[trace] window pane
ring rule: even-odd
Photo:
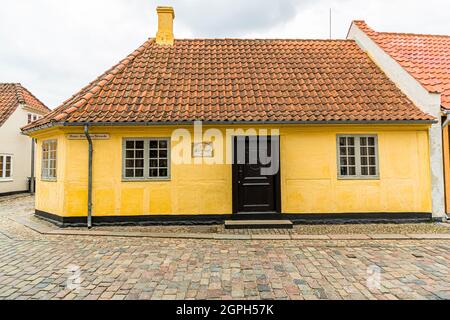
[[[347,153],[347,148],[343,147],[340,147],[340,155],[346,155]]]
[[[159,176],[162,177],[167,177],[168,175],[168,170],[166,169],[160,169],[159,172]]]
[[[367,138],[363,137],[361,138],[360,139],[360,145],[362,146],[366,146],[367,144]]]
[[[149,177],[158,177],[158,169],[150,169],[149,175],[151,176]]]
[[[340,171],[342,176],[346,176],[348,172],[347,169],[347,167],[341,167]]]
[[[348,155],[353,156],[355,155],[355,147],[349,147],[348,150]]]
[[[159,163],[159,167],[167,167],[168,162],[167,159],[163,159],[165,160],[160,160]]]
[[[368,174],[368,168],[366,167],[362,167],[361,170],[361,174],[365,176],[369,175]]]
[[[353,165],[354,167],[355,163],[355,157],[349,157],[348,159],[348,163],[349,165]]]
[[[126,160],[126,168],[133,168],[134,166],[134,160]]]
[[[339,145],[342,146],[346,146],[346,138],[342,137],[340,138],[339,139]]]
[[[158,156],[158,151],[156,150],[150,150],[150,158],[156,159]]]
[[[130,150],[127,150],[126,153],[126,158],[129,159],[133,159],[134,157],[134,151]]]
[[[370,157],[369,160],[369,164],[372,165],[376,165],[376,161],[375,157]]]
[[[166,140],[160,140],[159,143],[159,148],[167,148],[168,144]]]
[[[144,158],[144,151],[142,150],[136,150],[135,153],[135,158],[142,159]]]
[[[7,169],[5,173],[5,177],[8,178],[12,177],[11,176],[11,171]]]
[[[150,166],[151,168],[155,168],[158,167],[158,160],[154,159],[151,159],[150,162]]]
[[[140,140],[141,141],[137,141],[135,142],[136,148],[137,149],[144,149],[144,141]]]
[[[375,176],[376,174],[376,167],[370,167],[369,171],[370,173],[370,175]]]
[[[350,145],[353,146],[354,144],[354,138],[353,137],[349,137],[347,142],[349,146]]]
[[[367,162],[367,158],[366,157],[362,157],[361,160],[361,165],[367,165],[368,163]]]
[[[136,169],[135,172],[135,177],[139,177],[140,178],[144,177],[144,170],[142,169]]]
[[[126,148],[129,149],[134,149],[134,141],[126,141]]]
[[[365,147],[361,147],[360,150],[361,155],[363,156],[367,155],[367,148]]]
[[[340,163],[342,166],[346,166],[348,163],[347,162],[347,158],[345,157],[341,157]]]
[[[125,172],[125,176],[130,178],[133,177],[134,177],[134,170],[132,169],[127,169]]]
[[[158,141],[156,140],[151,140],[150,143],[150,148],[155,149],[159,148],[158,147]]]
[[[372,147],[367,148],[369,149],[369,155],[375,155],[375,149],[376,148]]]
[[[138,159],[140,160],[136,160],[135,163],[135,167],[138,168],[144,168],[144,160],[142,159]]]
[[[160,150],[159,153],[159,157],[162,158],[167,158],[167,150]]]
[[[375,138],[373,137],[369,137],[368,140],[368,145],[370,146],[374,146],[375,144]]]
[[[351,176],[355,176],[356,174],[356,167],[349,167],[349,175]]]

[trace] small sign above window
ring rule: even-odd
[[[213,143],[211,142],[202,142],[200,143],[193,143],[192,154],[193,158],[211,158],[214,156],[213,147]]]
[[[90,134],[91,139],[94,140],[108,140],[110,137],[110,135],[108,134]],[[86,140],[86,136],[83,134],[68,134],[67,137],[70,140]]]

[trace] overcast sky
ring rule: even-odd
[[[252,0],[61,0],[0,0],[0,82],[20,82],[51,108],[55,107],[139,46],[149,37],[155,37],[157,21],[155,9],[157,5],[172,5],[175,9],[175,37],[182,38],[204,37],[277,38],[329,38],[329,8],[333,11],[332,38],[344,38],[353,19],[363,19],[376,31],[387,31],[444,34],[450,35],[450,1],[446,0]]]

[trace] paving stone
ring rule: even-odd
[[[24,217],[32,212],[33,202],[24,198],[23,202],[0,207],[0,299],[84,299],[88,300],[107,299],[117,300],[134,299],[345,299],[450,299],[450,236],[444,235],[415,235],[416,239],[405,239],[399,234],[393,234],[376,241],[357,235],[358,241],[351,240],[354,236],[340,236],[333,239],[327,235],[305,236],[274,230],[259,230],[260,234],[226,234],[228,238],[216,239],[180,239],[110,236],[94,237],[85,230],[86,235],[56,235],[42,234],[14,221],[11,217]],[[78,289],[70,290],[70,285],[76,284],[76,274],[69,272],[69,266],[78,266],[81,285]]]

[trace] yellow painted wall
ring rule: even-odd
[[[443,150],[444,166],[445,196],[446,212],[448,215],[450,212],[450,136],[449,127],[448,125],[444,128],[443,133],[443,142],[442,146]]]
[[[65,191],[64,185],[66,168],[65,161],[67,155],[65,134],[59,130],[48,130],[37,135],[36,156],[36,201],[36,209],[46,212],[63,216],[65,213],[64,207]],[[57,140],[57,181],[46,181],[41,179],[42,142],[48,140]]]
[[[428,127],[407,125],[389,126],[285,125],[259,128],[279,128],[281,143],[281,181],[282,213],[288,213],[417,212],[431,212],[431,194],[429,164]],[[137,215],[232,214],[232,174],[231,165],[176,165],[172,164],[170,181],[122,182],[122,142],[124,138],[151,137],[170,137],[174,127],[164,126],[149,127],[104,127],[91,129],[92,133],[110,133],[110,140],[94,140],[93,185],[93,216]],[[85,216],[87,212],[87,167],[88,163],[87,142],[83,140],[66,140],[66,133],[82,133],[82,128],[50,129],[38,136],[38,174],[40,169],[40,144],[44,138],[53,136],[58,138],[58,182],[44,182],[37,180],[36,209],[65,216]],[[378,134],[380,180],[337,180],[336,134]],[[217,127],[223,132],[228,127]],[[173,141],[172,148],[176,145]]]

